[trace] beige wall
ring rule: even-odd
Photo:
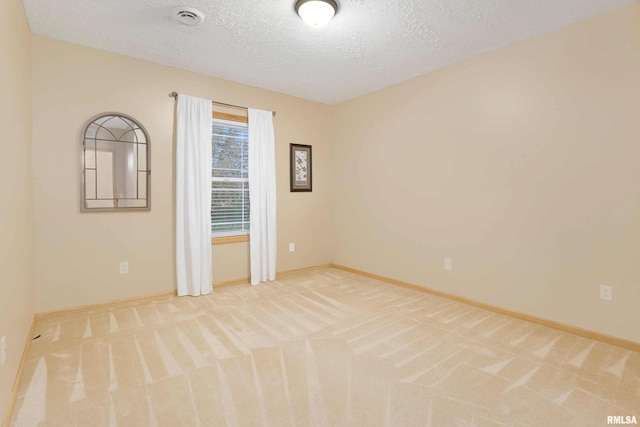
[[[336,106],[336,138],[333,154],[332,262],[548,319],[640,342],[640,129],[640,3],[491,53]],[[599,285],[608,284],[614,286],[614,302],[599,301]],[[453,271],[443,271],[444,258],[453,258]]]
[[[0,92],[2,99],[0,106],[0,127],[3,131],[0,141],[1,150],[0,165],[0,336],[7,336],[7,362],[0,367],[0,423],[3,420],[10,394],[33,317],[35,300],[32,270],[32,214],[31,139],[30,34],[21,0],[3,0],[0,4]]]
[[[126,57],[33,35],[32,40],[33,81],[34,215],[37,311],[42,312],[171,290],[175,289],[173,250],[174,240],[174,160],[173,156],[174,100],[167,95],[173,91],[250,107],[278,111],[275,119],[278,214],[278,271],[330,263],[330,208],[329,199],[330,143],[333,136],[331,108],[325,105]],[[80,213],[79,154],[80,135],[87,121],[96,114],[111,111],[126,113],[139,120],[149,132],[151,141],[152,210],[145,213]],[[302,194],[289,193],[288,172],[288,143],[312,144],[314,151],[314,192]],[[248,277],[248,244],[239,243],[214,247],[214,283]],[[119,275],[119,261],[128,261],[130,274]],[[288,253],[288,242],[296,242],[296,252]]]

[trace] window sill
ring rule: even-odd
[[[249,240],[249,235],[247,234],[245,235],[228,236],[222,237],[212,237],[211,240],[211,244],[214,245],[233,243],[246,242],[250,241]]]

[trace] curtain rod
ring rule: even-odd
[[[226,107],[238,109],[247,110],[249,108],[225,103],[220,102],[212,101],[213,104]],[[169,94],[170,97],[177,98],[179,94],[174,91]],[[277,112],[273,111],[272,110],[272,115],[275,116]]]

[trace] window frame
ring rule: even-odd
[[[211,236],[211,244],[215,245],[232,243],[247,242],[249,241],[249,232],[245,233],[232,235],[220,236]],[[232,114],[221,112],[214,111],[212,115],[212,125],[216,119],[229,121],[233,121],[248,124],[248,117],[246,116]]]

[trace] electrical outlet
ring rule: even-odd
[[[128,274],[129,270],[129,266],[127,261],[124,261],[119,263],[119,270],[120,274]]]
[[[295,250],[295,243],[291,242],[293,243],[289,243],[289,252],[294,252]]]
[[[600,299],[608,301],[612,301],[613,297],[613,287],[611,286],[605,285],[601,285],[600,288]]]
[[[444,269],[447,270],[451,270],[453,269],[452,260],[451,258],[445,258],[444,261]]]
[[[0,365],[4,365],[6,361],[6,355],[7,351],[6,344],[6,336],[2,336],[0,339]]]

